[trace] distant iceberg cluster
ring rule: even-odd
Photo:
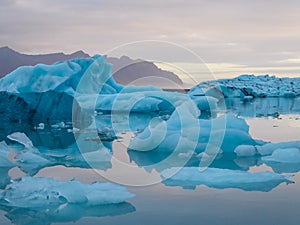
[[[198,85],[190,90],[189,94],[193,96],[197,96],[206,95],[215,97],[220,98],[222,95],[226,98],[245,98],[268,97],[295,97],[300,96],[300,78],[279,78],[274,76],[264,75],[259,76],[249,75],[245,74],[232,79],[222,79],[210,81],[203,82]]]

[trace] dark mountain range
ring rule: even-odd
[[[179,77],[175,74],[171,72],[163,70],[157,67],[154,63],[141,60],[133,60],[125,55],[120,58],[108,57],[107,61],[113,65],[113,69],[112,73],[117,82],[122,84],[149,85],[157,85],[162,87],[166,87],[173,86],[174,83],[178,85],[182,85],[182,82]],[[8,47],[0,47],[0,78],[6,75],[21,66],[33,66],[40,63],[50,65],[58,61],[63,61],[75,58],[82,58],[91,57],[83,51],[78,51],[71,54],[57,53],[34,55],[29,55],[20,53]]]
[[[3,47],[1,48],[0,49],[0,77],[2,77],[11,72],[17,68],[21,66],[33,66],[39,63],[46,64],[50,65],[58,61],[63,61],[75,58],[83,58],[88,57],[90,56],[82,51],[79,51],[69,55],[62,53],[40,54],[42,55],[28,55],[20,53],[8,47]]]

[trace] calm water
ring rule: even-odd
[[[123,204],[85,208],[78,206],[62,211],[54,213],[41,210],[12,209],[4,208],[0,211],[0,224],[75,224],[188,224],[259,224],[266,225],[283,224],[288,225],[299,224],[298,211],[300,207],[300,173],[296,164],[291,168],[282,168],[286,171],[292,169],[294,177],[290,179],[296,183],[288,184],[282,183],[270,191],[245,191],[237,188],[217,189],[201,185],[193,189],[185,189],[181,187],[171,187],[161,183],[140,187],[128,186],[129,191],[136,194],[136,197]],[[114,118],[115,127],[118,132],[119,139],[110,142],[109,137],[105,137],[108,145],[112,145],[113,160],[98,170],[91,169],[81,161],[73,161],[68,163],[60,162],[47,168],[31,168],[30,172],[36,173],[34,176],[53,177],[59,180],[69,180],[74,178],[85,183],[108,180],[132,183],[132,182],[145,179],[150,171],[146,171],[143,166],[166,156],[156,155],[146,155],[137,153],[127,152],[127,143],[134,134],[124,130],[122,117]],[[272,142],[295,141],[300,140],[300,107],[299,100],[287,99],[266,99],[258,101],[242,102],[235,100],[229,100],[227,113],[231,113],[244,118],[250,127],[250,133],[253,138]],[[55,127],[35,130],[30,127],[12,128],[8,130],[25,132],[37,148],[45,154],[52,150],[59,149],[68,152],[74,143],[73,134],[68,126],[63,127]],[[226,168],[238,170],[248,170],[252,172],[263,171],[273,171],[272,167],[259,163],[259,159],[251,158],[241,162],[232,155],[228,156],[224,156],[216,159],[215,166],[221,168]],[[133,115],[132,122],[129,127],[133,130],[142,130],[152,117],[151,115]],[[2,171],[1,176],[2,181],[8,175],[12,180],[27,175],[17,167],[7,171]],[[97,115],[97,127],[106,127],[111,119],[109,115]],[[133,174],[128,174],[118,162],[140,166]],[[152,170],[153,177],[159,176],[159,172]],[[192,166],[197,163],[192,160],[186,166]],[[2,136],[6,136],[7,132],[2,132]]]

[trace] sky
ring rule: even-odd
[[[288,0],[284,1],[274,0],[265,1],[261,0],[244,1],[232,0],[223,1],[219,0],[183,0],[161,0],[143,1],[121,0],[0,0],[0,46],[8,46],[18,51],[33,54],[39,53],[60,52],[70,53],[79,50],[83,50],[91,55],[98,54],[106,54],[113,51],[131,56],[140,58],[144,56],[159,61],[157,64],[164,68],[165,61],[180,67],[188,68],[188,72],[196,76],[200,70],[197,66],[201,60],[216,77],[233,77],[242,73],[257,74],[275,74],[279,76],[299,76],[300,66],[300,1],[294,0]],[[175,48],[192,53],[198,59],[182,56]],[[149,51],[149,42],[144,40],[153,40],[160,44],[156,45],[155,51]],[[123,46],[139,49],[139,55],[132,55]],[[164,49],[161,44],[168,46]],[[157,55],[163,55],[160,59]]]

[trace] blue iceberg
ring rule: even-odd
[[[19,180],[13,181],[9,188],[0,192],[0,205],[9,207],[26,208],[43,208],[46,206],[50,208],[57,208],[67,204],[83,204],[87,206],[91,206],[111,204],[115,204],[124,202],[130,198],[131,198],[135,195],[128,192],[125,187],[110,183],[100,183],[98,182],[90,184],[84,184],[75,180],[67,181],[58,181],[52,178],[34,177],[23,177]]]
[[[293,182],[288,179],[289,177],[274,173],[270,172],[259,172],[253,173],[244,171],[224,169],[212,168],[189,167],[185,167],[180,170],[177,168],[171,168],[166,170],[161,173],[162,178],[164,179],[169,177],[169,174],[173,174],[174,171],[180,171],[170,178],[163,181],[163,183],[168,186],[180,186],[188,188],[194,188],[199,185],[204,185],[213,188],[221,189],[230,188],[236,188],[241,189],[247,191],[258,191],[267,192],[278,186],[280,184],[284,182],[288,184]]]

